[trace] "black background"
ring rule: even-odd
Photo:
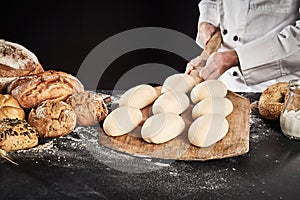
[[[92,49],[106,39],[121,32],[135,28],[144,27],[161,27],[175,30],[194,38],[196,37],[197,25],[199,14],[198,6],[199,0],[179,1],[166,0],[162,1],[155,0],[149,1],[134,0],[118,1],[93,1],[89,0],[81,1],[60,1],[47,0],[43,1],[7,1],[1,3],[1,27],[0,38],[21,44],[36,54],[43,67],[47,70],[52,69],[63,71],[76,75],[77,71],[84,59]],[[184,71],[185,67],[187,61],[171,53],[159,50],[139,50],[123,55],[110,65],[99,84],[98,89],[112,89],[116,80],[125,72],[135,66],[151,62],[161,63],[170,66],[179,71]]]

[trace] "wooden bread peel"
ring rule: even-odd
[[[194,68],[190,73],[191,76],[199,83],[203,81],[204,80],[200,77],[199,76],[199,70],[205,66],[207,60],[212,53],[217,52],[221,45],[222,41],[222,36],[219,28],[218,28],[206,45],[204,49],[200,55],[200,58],[205,61],[200,64],[202,65]]]

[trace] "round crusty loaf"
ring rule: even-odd
[[[32,109],[28,117],[28,122],[38,130],[40,137],[45,138],[53,138],[63,136],[68,134],[74,130],[76,123],[76,115],[71,106],[63,101],[57,101],[47,100],[40,104],[36,109]]]
[[[25,118],[25,114],[24,110],[20,107],[19,103],[10,95],[7,94],[5,95],[0,94],[0,120],[2,120],[6,118],[14,119],[16,118],[22,120],[26,119]]]
[[[264,90],[259,99],[258,107],[259,111],[260,114],[265,118],[271,120],[278,120],[280,117],[280,115],[283,110],[285,101],[287,100],[289,92],[289,83],[285,82],[279,82],[270,86]]]
[[[11,83],[8,88],[8,92],[16,99],[23,108],[33,108],[42,102],[46,100],[65,100],[71,95],[78,92],[83,92],[84,88],[78,79],[70,74],[64,72],[60,72],[52,70],[46,71],[35,75],[23,77],[19,78]]]
[[[18,150],[31,148],[37,145],[38,145],[38,133],[36,129],[29,124],[24,120],[14,119],[3,119],[0,123],[0,149],[1,149],[7,152],[9,151],[13,151]]]
[[[39,73],[44,71],[37,58],[34,54],[24,47],[18,44],[6,41],[2,39],[1,41],[0,39],[0,91],[3,91],[9,83],[17,77],[35,74]]]
[[[107,107],[103,100],[101,96],[96,94],[96,93],[91,92],[88,91],[84,92],[76,93],[70,96],[66,101],[72,107],[76,114],[77,118],[77,124],[84,126],[96,125],[97,124],[105,119],[108,113]]]

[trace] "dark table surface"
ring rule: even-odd
[[[300,141],[290,140],[281,133],[279,123],[265,120],[260,117],[256,109],[253,109],[250,118],[250,150],[247,154],[232,158],[202,162],[193,162],[170,160],[162,160],[147,158],[139,158],[113,151],[98,144],[97,139],[97,133],[101,127],[91,127],[87,128],[77,127],[75,131],[67,136],[49,140],[41,140],[39,146],[30,150],[13,152],[9,154],[19,165],[15,166],[1,158],[0,162],[0,199],[158,199],[251,199],[289,199],[298,198],[300,194]],[[259,94],[253,93],[242,93],[252,102],[257,101]]]

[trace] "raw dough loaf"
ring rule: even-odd
[[[71,95],[77,92],[83,92],[84,88],[78,79],[70,74],[64,72],[60,72],[52,70],[30,76],[22,77],[14,81],[10,84],[8,88],[8,92],[15,98],[16,98],[20,105],[24,108],[33,108],[42,102],[46,100],[64,100]]]
[[[106,118],[104,121],[103,126],[104,131],[107,135],[112,136],[120,136],[128,133],[135,129],[142,121],[143,119],[142,113],[138,108],[128,107],[119,107],[111,112]]]
[[[164,93],[170,91],[176,92],[175,91],[186,93],[187,93],[195,86],[196,82],[193,77],[187,74],[182,74],[182,73],[180,74],[175,74],[171,76],[168,77],[164,82],[162,88],[161,93]]]
[[[182,113],[188,108],[189,104],[189,100],[188,96],[184,93],[180,92],[166,92],[157,99],[154,103],[152,107],[152,110],[153,114],[163,113],[163,112],[167,113],[171,113],[178,114],[178,115]]]
[[[209,97],[204,99],[195,105],[192,111],[192,118],[195,119],[203,115],[208,114],[219,114],[225,116],[225,117],[229,115],[233,110],[233,105],[231,101],[229,99],[220,97]]]
[[[210,97],[225,97],[227,93],[227,88],[224,83],[218,80],[207,80],[195,86],[192,90],[190,95],[191,97],[191,101],[196,104],[205,98]]]
[[[83,126],[97,125],[100,122],[104,120],[108,113],[107,107],[101,96],[95,93],[88,91],[84,92],[76,93],[70,96],[66,101],[72,107],[76,114],[77,118],[77,124]]]
[[[1,149],[8,152],[9,151],[13,151],[17,150],[28,149],[38,145],[38,133],[36,129],[29,124],[24,120],[14,119],[5,119],[1,121],[0,122],[0,149]]]
[[[15,99],[11,96],[7,94],[5,95],[0,94],[0,120],[2,120],[6,118],[14,119],[18,118],[16,119],[24,120],[25,118],[25,113],[23,109],[20,106],[16,99]]]
[[[53,138],[63,136],[68,134],[74,130],[76,123],[76,115],[71,106],[63,101],[57,101],[47,100],[40,104],[36,109],[32,109],[30,113],[29,112],[28,122],[38,130],[40,137],[45,138]]]
[[[173,139],[182,133],[185,127],[185,123],[184,121],[179,115],[171,113],[159,113],[161,114],[154,115],[147,119],[142,127],[141,132],[142,137],[146,142],[151,143],[159,144],[164,143]]]
[[[229,125],[227,120],[226,120],[224,116],[216,114],[208,114],[200,117],[195,120],[191,125],[188,131],[188,138],[191,143],[196,146],[201,147],[206,147],[210,146],[214,144],[223,138],[227,133],[229,129]]]
[[[133,107],[136,108],[141,109],[153,103],[158,96],[158,93],[152,86],[143,84],[144,85],[139,85],[132,88],[125,92],[121,97],[119,101],[119,105],[120,107],[125,106]]]

